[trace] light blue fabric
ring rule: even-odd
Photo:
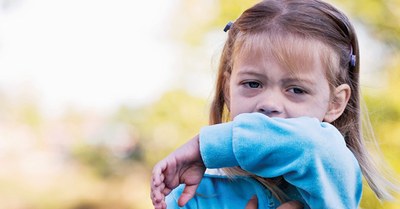
[[[288,193],[301,195],[301,201],[305,201],[310,208],[333,208],[337,209],[346,208],[357,208],[361,197],[362,189],[362,177],[358,163],[351,151],[347,148],[342,135],[335,127],[327,123],[321,123],[317,119],[305,117],[288,119],[270,118],[260,113],[247,113],[239,115],[231,122],[204,127],[200,133],[200,151],[204,162],[207,168],[217,168],[237,166],[254,174],[267,178],[283,176],[285,180],[297,188],[288,189]],[[259,201],[259,208],[267,208],[271,204],[277,207],[275,199],[268,198],[267,192],[256,182],[240,177],[241,181],[230,181],[225,177],[210,176],[206,175],[199,187],[198,192],[201,196],[197,196],[191,200],[186,208],[238,208],[242,209],[253,194],[257,194]],[[177,208],[175,200],[179,195],[183,187],[181,186],[168,197],[168,208]],[[218,194],[214,199],[213,194]]]
[[[274,209],[280,204],[278,200],[273,197],[270,191],[266,189],[254,179],[246,177],[238,177],[233,179],[229,179],[225,176],[211,175],[206,174],[203,178],[194,198],[189,201],[183,208],[188,209],[233,209],[237,208],[244,209],[246,205],[253,195],[257,195],[258,197],[259,209]],[[166,199],[167,209],[178,209],[177,201],[184,188],[183,185],[181,185],[171,193]]]

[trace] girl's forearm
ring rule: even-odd
[[[200,134],[200,152],[206,167],[215,168],[238,166],[251,173],[267,178],[282,176],[290,183],[298,188],[303,197],[312,208],[330,208],[334,206],[340,208],[357,208],[361,197],[361,173],[357,162],[351,151],[347,149],[343,137],[331,124],[321,123],[317,119],[307,118],[283,119],[273,119],[257,113],[239,115],[231,122],[203,128]]]

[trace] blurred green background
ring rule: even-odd
[[[0,0],[0,209],[141,209],[152,208],[149,196],[150,172],[154,164],[198,132],[199,128],[207,124],[208,111],[218,59],[226,34],[221,31],[229,20],[235,20],[245,8],[257,1],[223,0],[173,0],[169,1],[89,0]],[[370,113],[372,124],[385,158],[398,175],[400,171],[400,81],[400,0],[331,0],[333,4],[350,16],[358,31],[361,48],[362,93]],[[361,206],[365,208],[400,208],[399,197],[393,202],[381,203],[365,188]]]

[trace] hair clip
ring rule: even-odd
[[[353,48],[354,47],[350,46],[350,65],[351,67],[355,67],[356,65],[356,55],[353,54]]]
[[[229,21],[223,30],[225,32],[226,32],[230,29],[233,24],[233,22]]]
[[[353,53],[350,57],[350,63],[351,67],[355,67],[356,65],[356,55],[353,55]]]

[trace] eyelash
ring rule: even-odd
[[[262,88],[262,84],[260,82],[254,81],[247,81],[242,83],[245,87],[252,89]],[[294,94],[299,95],[307,94],[308,92],[302,88],[298,87],[289,87],[287,91]]]
[[[242,84],[249,88],[253,88],[252,89],[254,88],[258,88],[262,87],[261,83],[254,81],[247,81],[249,82],[245,82]],[[256,87],[252,86],[255,85],[256,85]]]
[[[287,90],[291,92],[291,93],[298,94],[305,94],[308,92],[303,89],[298,87],[292,87]],[[297,92],[295,91],[301,91],[299,92],[295,93]]]

